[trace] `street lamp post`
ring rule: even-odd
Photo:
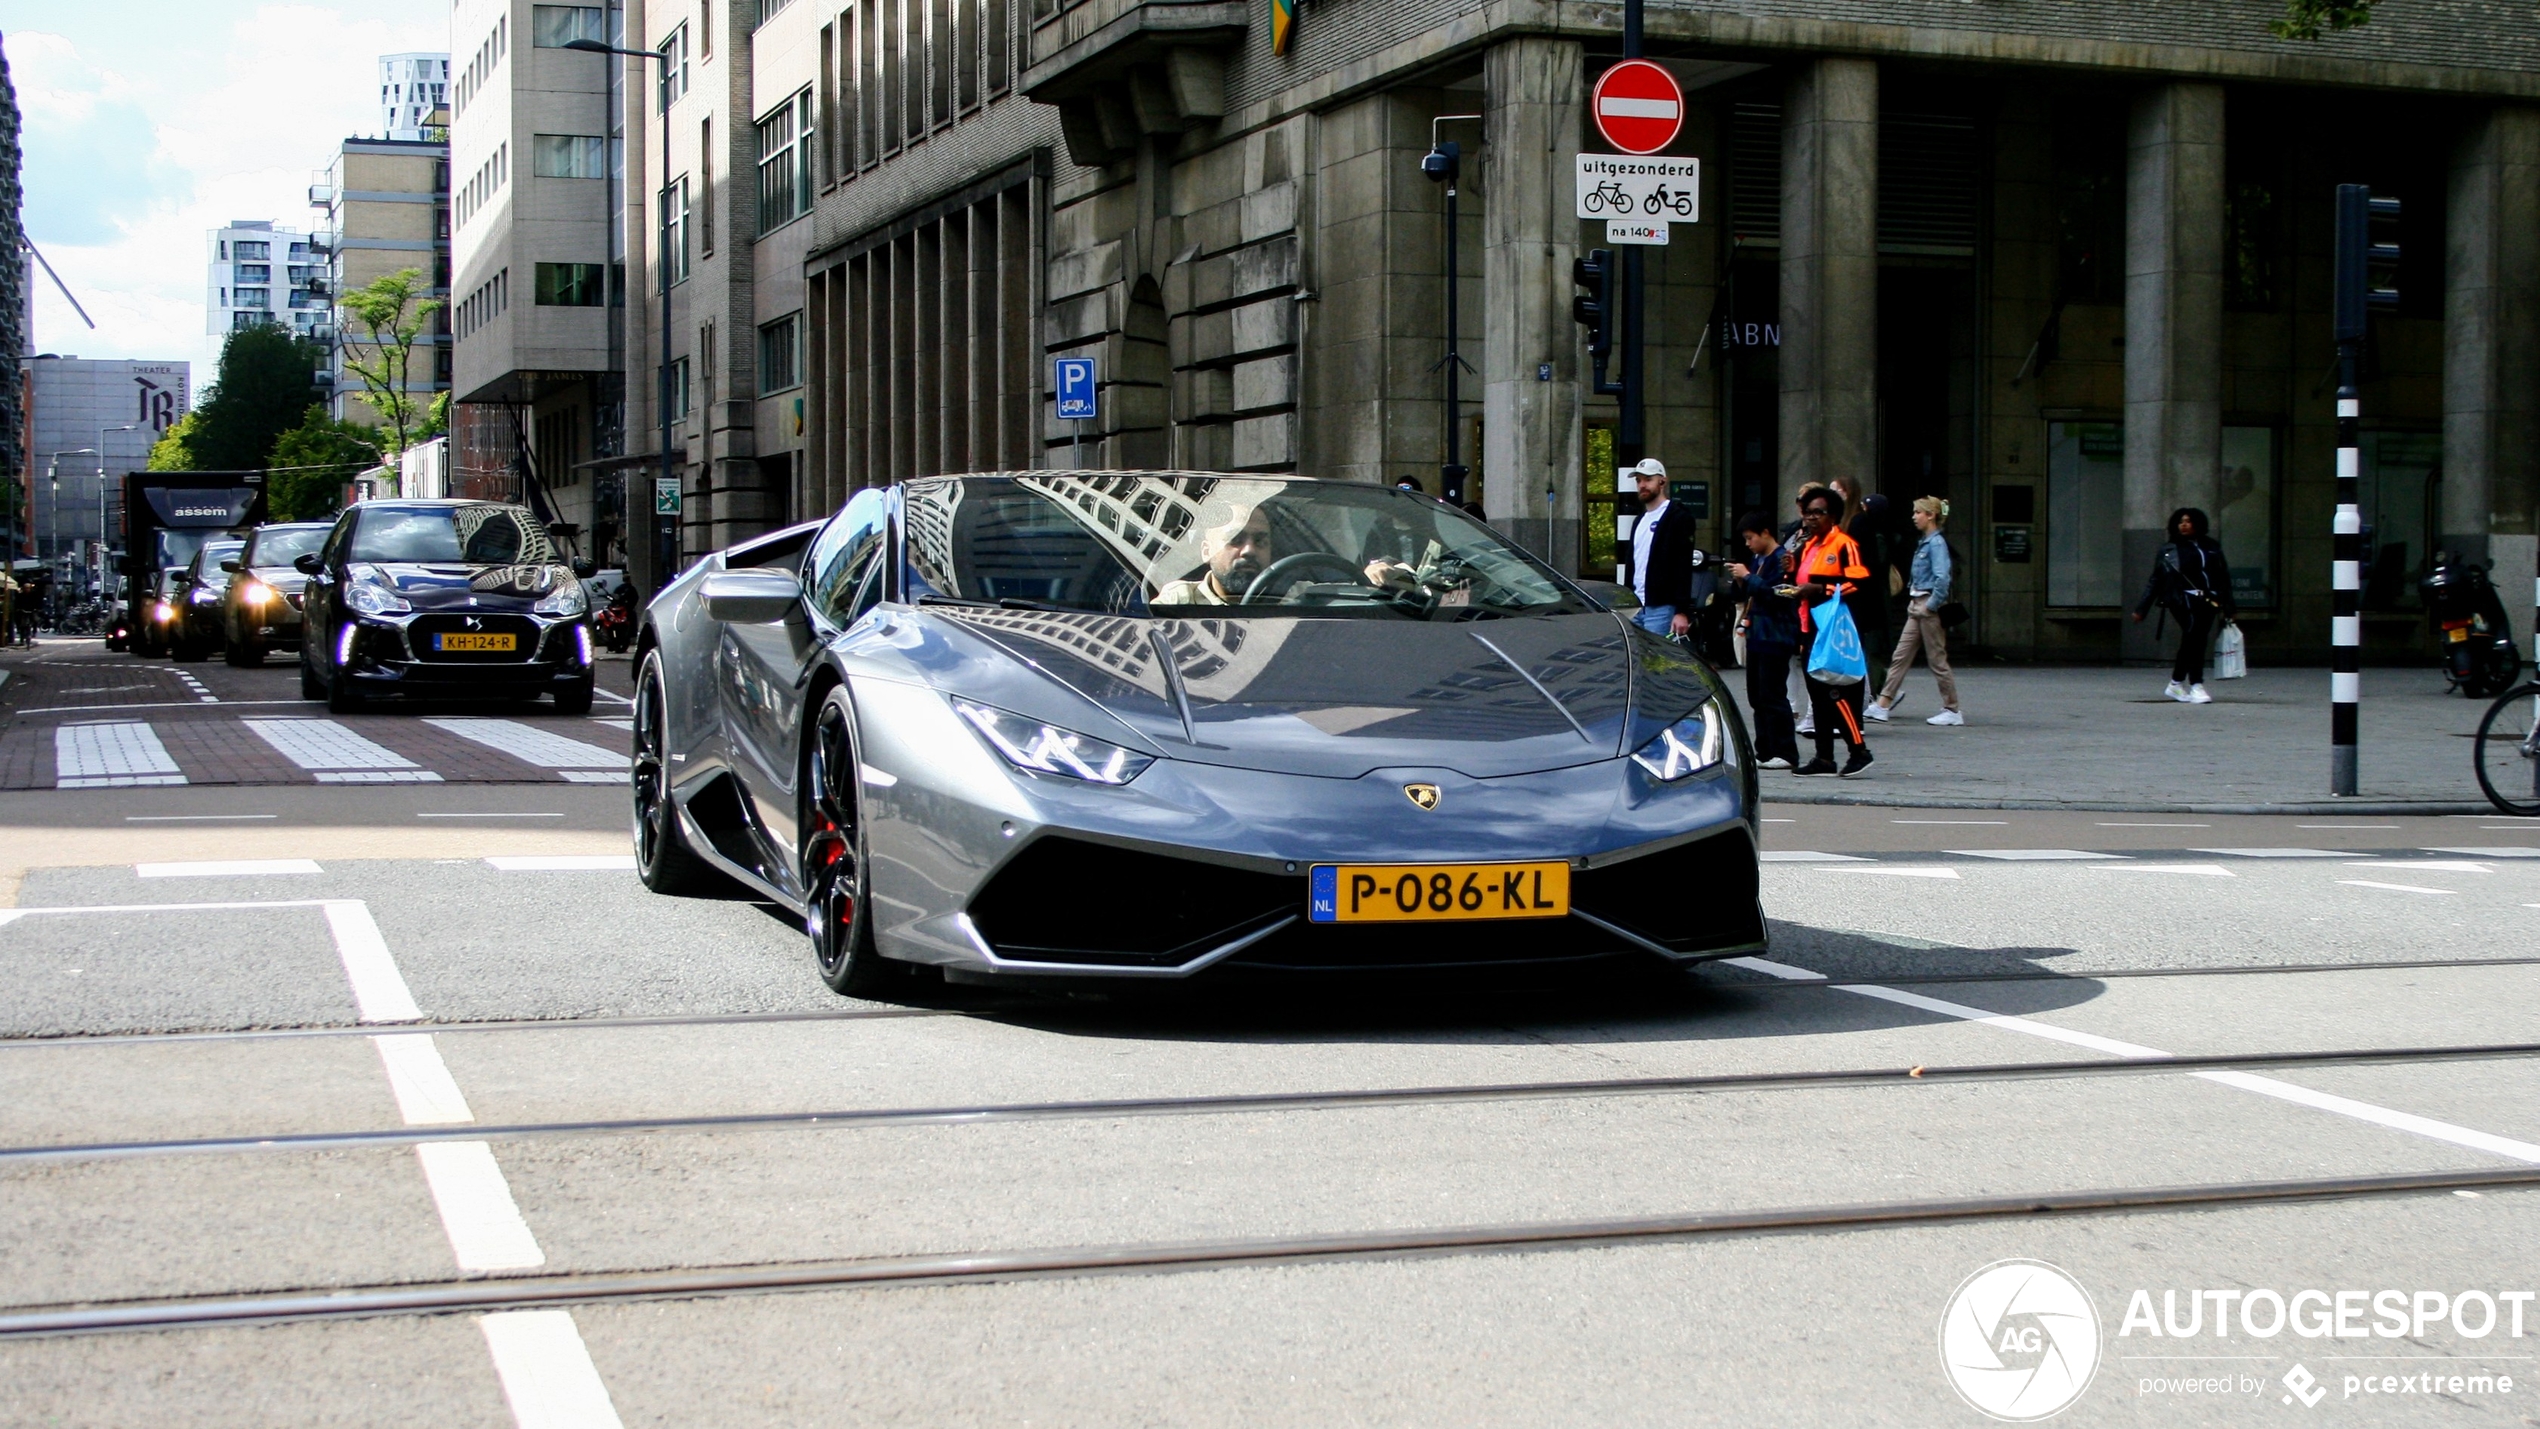
[[[671,372],[672,319],[671,314],[672,263],[666,221],[671,159],[668,96],[661,93],[661,179],[656,202],[665,206],[661,216],[663,250],[659,253],[661,318],[657,404],[660,423],[660,482],[676,481],[672,455]],[[562,48],[590,53],[623,56],[668,65],[667,57],[657,52],[625,48],[586,38],[568,41]],[[675,556],[669,554],[670,544],[655,533],[656,591],[674,575]]]
[[[101,427],[98,448],[98,477],[97,500],[101,552],[109,546],[106,522],[107,501],[106,496],[108,458],[105,452],[107,433],[141,430],[138,423]],[[102,554],[96,579],[102,593],[104,568]]]

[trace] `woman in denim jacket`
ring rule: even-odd
[[[1912,556],[1908,592],[1910,599],[1907,616],[1888,668],[1887,681],[1878,699],[1863,711],[1870,720],[1886,722],[1902,696],[1902,688],[1918,648],[1923,652],[1938,686],[1943,708],[1925,722],[1937,726],[1963,725],[1953,673],[1946,653],[1946,632],[1938,611],[1949,602],[1954,571],[1943,531],[1949,507],[1941,498],[1926,496],[1914,500],[1911,519],[1920,535]]]

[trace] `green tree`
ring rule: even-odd
[[[2349,30],[2367,24],[2377,0],[2286,0],[2287,8],[2284,16],[2270,24],[2269,29],[2278,38],[2290,40],[2319,40],[2325,33]]]
[[[300,424],[280,435],[270,455],[267,496],[270,519],[278,521],[319,519],[336,513],[344,486],[355,474],[381,463],[376,429],[330,418],[323,402],[309,405]]]
[[[217,379],[191,414],[169,433],[172,440],[180,428],[186,435],[169,450],[169,459],[183,458],[181,467],[162,466],[159,447],[152,450],[153,469],[244,470],[263,468],[278,436],[299,422],[314,392],[314,374],[324,361],[323,348],[275,324],[233,331],[224,342]],[[170,448],[169,438],[158,445]]]
[[[340,295],[337,305],[343,319],[343,365],[363,383],[363,400],[381,418],[384,456],[392,461],[423,434],[428,420],[427,403],[408,390],[417,343],[443,302],[423,295],[422,270],[408,267]]]
[[[179,418],[152,446],[148,456],[147,469],[154,471],[186,471],[196,469],[191,446],[197,422],[196,413],[189,412]]]

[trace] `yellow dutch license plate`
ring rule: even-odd
[[[516,650],[516,636],[510,633],[480,633],[451,632],[436,634],[435,649],[445,652],[497,652],[508,653]]]
[[[1568,913],[1570,868],[1564,861],[1467,864],[1318,864],[1309,872],[1309,920],[1318,923],[1407,922],[1561,917]]]
[[[2449,642],[2456,643],[2466,642],[2470,637],[2470,632],[2466,626],[2447,627],[2447,638]]]

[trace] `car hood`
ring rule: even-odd
[[[450,609],[526,611],[551,590],[552,573],[563,568],[534,565],[490,565],[378,563],[375,567],[417,611]]]
[[[1108,711],[1168,757],[1243,768],[1351,779],[1387,767],[1433,765],[1483,779],[1617,758],[1711,696],[1711,676],[1696,662],[1607,613],[1452,623],[1351,619],[1138,620],[1110,615],[929,610]]]
[[[306,585],[307,577],[292,566],[249,567],[248,574],[264,584],[284,594],[300,593]]]

